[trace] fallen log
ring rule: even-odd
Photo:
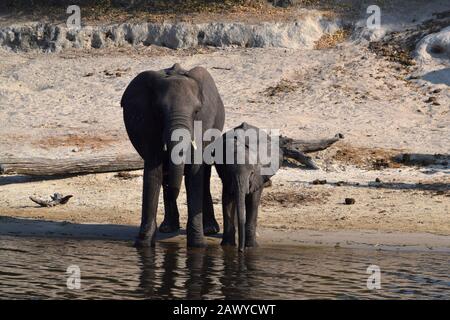
[[[34,176],[59,176],[79,174],[101,173],[110,172],[127,171],[143,169],[144,163],[139,154],[131,154],[127,155],[107,155],[78,158],[52,159],[48,158],[12,158],[0,159],[0,174],[18,174]],[[344,137],[338,133],[334,138],[308,141],[302,140],[297,140],[285,137],[280,137],[280,148],[283,148],[287,155],[297,160],[309,168],[317,169],[317,167],[309,156],[303,154],[325,149]]]
[[[341,133],[337,133],[333,138],[328,139],[308,140],[304,140],[296,139],[280,136],[280,147],[289,150],[296,150],[300,151],[304,153],[308,153],[320,151],[325,149],[329,147],[336,142],[344,138],[344,137]]]
[[[344,138],[342,134],[338,133],[334,137],[330,139],[308,140],[304,140],[294,139],[286,137],[280,136],[280,147],[283,151],[285,157],[290,158],[296,160],[308,168],[313,169],[318,169],[318,166],[314,162],[311,157],[304,154],[323,150],[329,147],[336,142]]]
[[[0,159],[0,174],[20,174],[34,176],[52,176],[78,174],[98,173],[137,170],[142,169],[144,165],[143,161],[138,154],[131,154],[129,155],[108,155],[88,157],[78,158],[56,159],[42,158],[26,158],[20,159],[14,158]]]

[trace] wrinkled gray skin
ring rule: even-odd
[[[187,240],[188,246],[201,247],[205,245],[204,232],[208,234],[217,233],[219,228],[214,216],[210,187],[211,166],[204,164],[174,164],[170,159],[171,150],[178,143],[170,141],[172,132],[177,129],[188,129],[192,137],[194,120],[202,121],[203,132],[210,128],[223,129],[225,115],[222,101],[212,77],[203,67],[197,67],[188,71],[175,64],[172,68],[156,71],[145,71],[136,76],[130,83],[123,94],[121,102],[126,129],[133,146],[144,160],[144,176],[141,225],[135,246],[155,246],[156,218],[160,188],[163,186],[165,213],[164,220],[160,227],[160,232],[173,232],[179,229],[179,215],[176,201],[180,190],[182,178],[184,173],[188,207]]]
[[[258,210],[259,205],[264,184],[268,182],[272,175],[262,175],[261,172],[262,165],[259,158],[256,164],[250,164],[248,160],[251,153],[256,156],[257,150],[248,146],[248,141],[243,141],[225,133],[222,137],[223,150],[226,160],[227,146],[227,142],[235,145],[233,154],[235,161],[239,150],[237,144],[245,143],[245,153],[246,164],[236,164],[236,161],[232,164],[227,163],[223,164],[214,164],[223,184],[222,199],[224,229],[223,234],[222,245],[228,245],[235,246],[235,219],[237,215],[239,239],[239,251],[243,251],[245,247],[252,247],[257,246],[256,237],[256,230]],[[242,123],[241,125],[229,131],[234,132],[240,129],[246,130],[250,128],[260,132],[259,129],[246,123]],[[283,158],[282,149],[278,150],[279,164],[281,165]],[[266,135],[267,138],[270,151],[270,138]]]

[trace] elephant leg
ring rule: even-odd
[[[245,247],[253,247],[258,246],[256,239],[256,233],[257,221],[258,209],[260,202],[262,192],[263,188],[261,188],[246,196],[246,221],[245,230],[246,236]]]
[[[159,231],[163,233],[169,233],[176,232],[180,229],[179,218],[179,213],[176,200],[176,195],[174,194],[172,189],[168,187],[168,175],[165,174],[163,177],[163,191],[164,207],[165,211],[164,215],[164,219],[159,228]]]
[[[190,247],[205,247],[206,245],[203,232],[203,198],[204,170],[203,165],[194,164],[189,166],[188,170],[185,176],[185,182],[187,198],[188,208],[187,237],[187,245]]]
[[[156,217],[159,197],[162,181],[162,163],[151,163],[145,161],[144,165],[143,184],[143,189],[142,212],[140,229],[138,237],[135,242],[135,246],[140,247],[155,246],[156,224]]]
[[[204,189],[203,196],[203,229],[205,235],[210,235],[218,233],[220,230],[219,226],[215,218],[214,214],[214,210],[210,188],[211,168],[213,168],[209,165],[204,165],[204,186],[203,191]]]
[[[233,195],[229,193],[225,185],[224,184],[222,192],[222,201],[223,221],[224,225],[223,236],[221,244],[223,246],[236,246],[235,235],[236,234],[234,221],[236,216],[236,210],[234,204],[234,200]]]

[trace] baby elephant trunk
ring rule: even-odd
[[[245,236],[246,215],[245,200],[246,196],[249,192],[249,175],[244,175],[240,174],[235,177],[235,189],[234,187],[235,193],[235,199],[237,212],[238,228],[239,243],[238,248],[240,252],[243,252],[245,247],[246,235]]]

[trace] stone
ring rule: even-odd
[[[352,205],[356,203],[354,202],[356,202],[354,198],[345,198],[345,204],[348,205]]]

